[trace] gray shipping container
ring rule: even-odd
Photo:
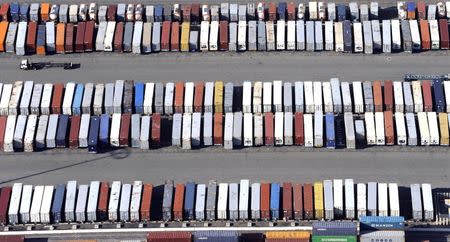
[[[13,145],[14,149],[16,149],[20,150],[24,148],[24,138],[26,127],[27,120],[27,116],[25,115],[18,115],[14,132]]]
[[[342,82],[341,85],[342,96],[343,104],[343,112],[352,112],[353,108],[351,96],[350,90],[350,86],[348,82]]]
[[[417,130],[415,117],[413,113],[407,113],[405,114],[406,118],[407,132],[407,136],[408,140],[407,141],[409,146],[417,146]]]
[[[114,88],[114,92],[113,107],[114,113],[121,113],[122,111],[122,106],[124,90],[124,80],[116,80]]]
[[[236,51],[237,49],[237,23],[233,22],[231,23],[229,23],[229,43],[228,45],[229,51]],[[231,5],[233,5],[232,3]]]
[[[140,137],[140,148],[143,149],[149,149],[150,147],[150,138],[149,140],[151,129],[151,116],[149,116],[145,115],[147,116],[142,116],[141,122]]]
[[[206,213],[206,219],[209,220],[215,220],[216,218],[216,211],[217,187],[217,182],[213,180],[210,180],[208,186],[207,190]]]
[[[228,197],[229,195],[228,206],[228,211],[229,215],[228,216],[229,220],[234,221],[239,219],[239,206],[238,208],[239,202],[239,185],[236,183],[230,183],[229,186],[229,191]]]
[[[258,37],[258,51],[264,51],[267,49],[266,46],[266,26],[264,21],[258,21],[258,27],[257,31]]]
[[[107,8],[109,7],[105,5],[101,5],[100,7],[99,5],[98,12],[98,22],[105,22],[107,21],[106,17],[107,13]]]
[[[303,86],[303,82],[295,82],[295,112],[299,112],[303,113],[304,111],[304,95]]]
[[[369,81],[365,81],[364,83],[363,81],[363,86],[364,102],[365,112],[374,112],[374,104],[372,88],[372,83]]]
[[[94,84],[92,83],[88,83],[86,84],[85,84],[83,97],[82,102],[82,113],[85,114],[91,114],[91,109],[94,92]]]
[[[372,54],[373,52],[373,44],[372,29],[371,22],[369,21],[363,21],[363,28],[364,46],[364,53],[367,54]]]
[[[403,231],[391,231],[383,230],[385,231],[380,231],[368,232],[360,235],[360,242],[385,241],[396,242],[404,242],[405,240],[405,232]]]
[[[206,193],[206,185],[204,184],[198,184],[197,186],[195,204],[195,218],[197,221],[201,221],[205,220],[205,213]]]
[[[409,82],[403,82],[403,91],[405,108],[405,112],[408,113],[413,113],[414,111],[414,103],[412,94],[411,83]]]
[[[353,114],[348,112],[344,113],[345,132],[346,138],[346,147],[349,149],[355,149],[356,147],[354,123],[353,118]]]
[[[95,85],[95,89],[93,103],[93,111],[94,115],[99,115],[103,114],[103,103],[105,88],[105,84],[101,83]]]
[[[37,3],[32,3],[31,5],[30,3],[29,12],[29,17],[30,17],[29,21],[36,22],[40,21],[39,20],[39,5],[41,4]]]
[[[173,82],[170,82],[166,83],[164,99],[164,114],[169,115],[173,114],[173,109],[174,91],[174,84]]]
[[[134,23],[132,22],[126,22],[125,25],[123,40],[123,52],[131,52],[132,50],[132,41],[133,35]]]
[[[55,137],[56,139],[56,134],[58,123],[58,114],[51,114],[49,117],[48,127],[47,127],[46,146],[48,148],[55,148],[56,146]]]
[[[30,110],[31,114],[34,114],[39,115],[40,113],[40,103],[42,95],[43,87],[44,85],[40,83],[36,83],[33,88],[33,91],[31,101]]]
[[[357,145],[357,146],[360,145],[364,144],[366,139],[365,136],[365,130],[364,121],[362,120],[355,120],[355,137]]]
[[[369,6],[366,4],[360,4],[360,21],[368,21],[369,19]]]
[[[234,113],[233,124],[233,142],[232,142],[234,147],[238,147],[242,146],[242,142],[243,124],[243,116],[242,112],[236,112]]]
[[[377,216],[377,200],[378,202],[377,193],[377,183],[375,182],[369,182],[367,186],[367,216]]]
[[[198,43],[199,35],[199,31],[190,31],[189,40],[189,51],[194,52],[198,51],[199,49]]]
[[[341,93],[340,82],[338,78],[331,78],[330,81],[332,94],[333,106],[334,113],[342,113],[342,102]]]
[[[159,82],[155,84],[155,90],[154,97],[155,95],[154,103],[155,113],[163,114],[164,112],[164,88],[163,83]]]
[[[325,218],[327,220],[333,220],[334,218],[334,210],[333,191],[333,181],[331,180],[324,180],[323,183],[324,204]]]
[[[258,49],[257,46],[257,41],[258,37],[257,32],[257,22],[255,21],[249,21],[248,24],[248,33],[247,31],[248,39],[248,46],[247,46],[249,51],[255,51]]]
[[[18,23],[14,22],[10,22],[8,28],[8,30],[5,42],[5,51],[8,53],[13,53],[15,49],[15,43],[18,27]]]
[[[160,45],[161,37],[161,22],[155,22],[153,23],[152,36],[152,50],[153,52],[157,52],[161,51],[161,43]]]
[[[59,22],[63,23],[67,23],[68,21],[68,14],[69,6],[66,4],[61,4],[59,8]]]
[[[181,141],[182,123],[182,114],[180,113],[176,113],[173,115],[172,128],[172,146],[182,147],[181,146]]]
[[[401,29],[403,45],[403,51],[408,52],[412,52],[412,38],[410,29],[409,22],[408,20],[401,20]]]
[[[238,20],[238,4],[231,3],[230,5],[229,3],[229,11],[230,17],[229,21],[232,22],[237,22]]]
[[[323,29],[323,25],[321,21],[315,21],[315,48],[317,51],[321,51],[324,50],[324,46]]]
[[[292,103],[293,99],[292,92],[292,83],[290,82],[284,82],[283,91],[283,98],[284,112],[293,112],[293,107]]]
[[[49,117],[48,115],[40,115],[39,118],[38,125],[35,138],[35,145],[37,149],[43,149],[47,146],[45,146],[46,142],[46,134]]]
[[[251,219],[254,220],[259,220],[260,218],[260,183],[254,183],[252,184],[251,185]]]
[[[304,20],[297,20],[296,23],[296,49],[299,50],[305,50],[305,24]]]
[[[410,188],[411,190],[411,196],[412,212],[412,216],[413,220],[420,221],[423,219],[422,205],[422,201],[421,190],[420,184],[411,184]]]
[[[131,117],[131,146],[134,148],[139,148],[141,147],[140,140],[140,126],[141,128],[140,121],[140,114],[132,114]]]
[[[284,145],[293,145],[293,139],[294,135],[293,130],[293,113],[289,111],[284,113]]]
[[[234,87],[233,83],[229,82],[228,81],[225,85],[224,98],[224,113],[233,112],[233,93]]]
[[[247,21],[247,5],[241,4],[243,5],[239,5],[238,12],[238,21]]]
[[[383,20],[382,23],[382,30],[383,48],[383,53],[391,53],[391,24],[390,20]]]
[[[380,24],[379,20],[372,20],[371,22],[372,28],[373,46],[373,50],[375,53],[379,53],[383,50],[382,41],[381,33]]]
[[[209,112],[213,112],[213,108],[214,90],[214,82],[207,82],[205,83],[204,100],[204,104],[205,113]]]
[[[172,210],[173,194],[174,188],[173,181],[166,181],[164,187],[163,199],[162,204],[162,217],[164,221],[170,221],[172,218]]]
[[[134,30],[132,44],[132,52],[135,54],[140,54],[141,52],[141,46],[143,30],[143,22],[141,21],[136,21],[134,26]]]
[[[212,112],[205,112],[203,118],[203,145],[205,146],[209,146],[213,145],[213,137],[212,139],[213,133],[213,116]]]
[[[114,83],[106,83],[105,87],[104,104],[104,110],[105,114],[109,114],[110,115],[114,113],[114,107],[113,109],[114,99]]]
[[[315,49],[315,39],[314,22],[312,21],[306,21],[306,50],[309,51],[314,51]]]

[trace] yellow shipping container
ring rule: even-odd
[[[215,113],[223,113],[223,93],[224,85],[223,81],[217,81],[215,82],[214,99],[214,107]]]
[[[315,218],[318,219],[323,219],[324,217],[324,213],[323,194],[323,183],[321,182],[315,182],[314,185],[314,202]]]
[[[309,239],[310,237],[310,232],[306,231],[267,231],[265,235],[267,239]]]
[[[190,23],[188,22],[183,22],[181,28],[181,51],[188,52],[189,50],[189,43],[190,27]]]
[[[446,113],[439,113],[438,120],[439,118],[440,134],[440,142],[441,146],[449,146],[450,141],[449,140],[449,129],[448,118],[448,114]]]

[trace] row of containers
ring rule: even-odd
[[[302,184],[298,183],[251,183],[246,178],[237,183],[218,183],[212,180],[207,184],[198,184],[191,182],[174,184],[172,180],[156,186],[138,181],[131,183],[123,183],[119,181],[107,182],[93,181],[85,185],[70,180],[67,184],[51,185],[25,185],[19,183],[1,188],[0,199],[0,222],[4,225],[77,223],[116,222],[132,222],[137,223],[181,221],[267,221],[324,220],[328,221],[339,220],[359,220],[361,230],[404,230],[405,221],[431,223],[439,218],[441,208],[446,208],[446,204],[437,198],[433,199],[431,184],[412,184],[408,187],[400,187],[395,183],[382,183],[372,182],[355,184],[353,179],[334,179]]]
[[[243,81],[242,85],[231,82],[216,81],[212,82],[192,82],[188,81],[166,82],[153,82],[126,80],[120,80],[108,83],[36,83],[32,81],[17,81],[13,83],[0,83],[0,115],[41,115],[58,114],[73,115],[90,114],[96,115],[120,113],[149,115],[156,114],[171,116],[177,113],[226,113],[239,112],[256,114],[282,112],[295,112],[311,114],[318,112],[339,114],[346,113],[362,114],[369,112],[416,113],[425,112],[450,113],[450,81],[443,81],[439,80],[403,82],[386,80],[342,82],[337,78],[331,78],[330,81],[283,81],[279,80],[260,82]]]
[[[97,24],[93,21],[80,22],[76,24],[48,22],[44,24],[38,24],[34,22],[0,22],[0,52],[7,52],[19,55],[30,55],[35,54],[42,55],[58,53],[79,53],[96,51],[115,52],[131,52],[137,54],[146,54],[154,52],[204,51],[280,51],[285,50],[296,51],[329,51],[372,54],[377,53],[388,53],[404,51],[409,52],[418,52],[430,50],[446,50],[450,49],[449,34],[449,26],[446,19],[434,20],[376,20],[357,22],[346,20],[342,22],[293,20],[289,21],[282,20],[274,21],[242,21],[229,23],[225,21],[202,21],[199,26],[193,26],[188,22],[181,23],[168,21],[160,22],[127,22],[103,21]]]

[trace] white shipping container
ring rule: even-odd
[[[203,51],[208,51],[208,47],[209,47],[208,43],[209,37],[209,21],[202,21],[200,25],[200,50]]]
[[[316,111],[314,114],[314,147],[323,147],[323,138],[324,140],[323,132],[324,128],[323,121],[323,112],[321,111]]]
[[[143,30],[143,22],[141,21],[135,21],[134,26],[133,36],[132,43],[132,53],[136,54],[140,54],[141,52],[141,46]]]
[[[205,211],[206,191],[206,185],[204,184],[197,184],[196,198],[195,201],[195,219],[199,221],[201,221],[205,220]]]
[[[33,91],[30,106],[30,113],[33,114],[39,115],[40,113],[40,107],[42,95],[42,93],[44,85],[40,83],[36,83],[33,88]]]
[[[18,115],[17,118],[16,125],[14,133],[13,144],[14,149],[18,149],[19,150],[23,149],[24,143],[24,137],[26,129],[27,116],[25,115]]]
[[[392,50],[391,45],[391,24],[390,20],[385,19],[387,20],[382,20],[382,35],[383,49],[383,53],[391,53]]]
[[[213,108],[214,90],[214,82],[206,82],[205,85],[204,105],[204,113],[213,112]]]
[[[3,151],[6,152],[14,152],[14,148],[13,144],[14,138],[15,129],[16,121],[16,116],[14,115],[10,115],[7,117],[6,130],[5,128],[4,144]]]
[[[358,183],[357,186],[357,213],[358,219],[362,217],[362,216],[366,216],[367,206],[367,197],[366,184],[362,183]]]
[[[342,98],[343,102],[344,112],[352,112],[353,108],[351,96],[350,89],[350,84],[347,82],[342,82],[341,84]]]
[[[260,146],[264,144],[263,125],[263,116],[260,114],[256,114],[252,117],[254,117],[254,146]]]
[[[40,223],[40,212],[42,201],[42,200],[44,193],[44,186],[36,186],[34,189],[32,201],[30,211],[30,222],[33,223]]]
[[[63,114],[70,115],[72,114],[72,103],[74,95],[76,83],[70,82],[66,84],[64,93],[64,97],[62,107]]]
[[[119,201],[121,193],[121,188],[122,186],[120,181],[113,181],[111,188],[109,200],[108,209],[108,220],[111,221],[117,221],[119,217],[118,215]]]
[[[131,197],[130,210],[130,221],[133,222],[138,222],[140,218],[139,215],[139,211],[141,202],[142,190],[143,186],[142,181],[134,181],[133,186]]]
[[[100,21],[98,25],[97,36],[96,34],[95,50],[98,51],[104,51],[105,49],[104,45],[108,22],[104,21]]]
[[[395,107],[395,112],[400,112],[404,113],[404,108],[403,91],[402,82],[395,81],[397,82],[393,82],[394,97]]]
[[[417,221],[421,221],[423,218],[422,200],[420,184],[411,184],[410,187],[411,194],[412,214],[413,220]]]
[[[217,201],[217,219],[220,220],[226,220],[227,218],[227,214],[228,194],[228,184],[226,183],[220,183],[219,186],[219,192]]]
[[[334,210],[333,191],[333,184],[332,180],[324,180],[323,183],[323,198],[325,214],[325,219],[328,220],[333,220],[334,218]]]
[[[395,112],[395,128],[397,139],[397,144],[400,145],[407,145],[407,136],[406,131],[405,118],[403,113],[399,112]]]
[[[276,38],[276,49],[279,50],[285,50],[286,48],[285,44],[286,28],[286,24],[284,20],[278,20],[277,22],[276,29],[277,33]]]
[[[216,51],[218,50],[218,46],[219,28],[219,21],[212,21],[210,27],[209,44],[209,50],[212,51]]]
[[[413,81],[411,82],[413,95],[414,105],[414,113],[423,112],[423,99],[422,95],[421,82],[419,81]],[[449,91],[448,97],[450,98],[450,89]],[[445,83],[444,81],[444,88],[446,85],[446,81]],[[447,111],[450,112],[450,109],[447,108]],[[450,86],[450,85],[448,85],[446,86],[449,86],[448,88],[450,88]],[[450,99],[449,102],[446,103],[450,103]],[[447,99],[447,94],[446,97]]]
[[[390,183],[388,184],[389,190],[389,210],[390,208],[389,216],[400,216],[400,212],[399,195],[398,187],[397,183]]]
[[[92,101],[94,93],[94,84],[92,83],[86,83],[84,89],[84,91],[81,105],[82,109],[83,110],[81,110],[83,114],[90,114],[91,112]]]
[[[149,115],[151,115],[153,112],[152,108],[153,104],[154,89],[155,85],[153,82],[150,82],[145,84],[145,94],[143,104],[144,110],[144,114]]]
[[[77,181],[68,181],[67,183],[66,190],[64,206],[64,210],[65,220],[67,222],[71,222],[75,221],[75,206],[77,195]]]
[[[93,104],[93,111],[94,115],[101,115],[103,112],[103,102],[105,89],[105,85],[102,83],[95,85],[94,99]]]
[[[430,141],[429,145],[439,145],[440,143],[439,129],[436,112],[427,112],[428,125],[429,129]]]
[[[295,89],[294,93],[295,97],[295,112],[299,112],[303,113],[304,111],[304,91],[303,93],[304,86],[303,82],[295,82]]]
[[[113,114],[112,115],[111,127],[110,132],[110,145],[114,147],[119,147],[119,138],[121,118],[121,114],[119,113],[115,113]]]
[[[344,50],[344,43],[343,26],[343,22],[336,22],[335,24],[334,22],[334,26],[335,44],[335,51],[338,52],[343,52]],[[354,30],[355,34],[355,46],[356,44],[356,30]],[[356,22],[352,25],[355,27]]]
[[[334,38],[333,21],[325,21],[325,50],[332,51],[334,50]]]
[[[406,113],[406,120],[408,135],[407,133],[408,139],[408,145],[411,146],[416,146],[417,144],[417,131],[415,118],[414,114],[410,113]]]
[[[279,80],[275,80],[274,82],[273,80],[273,108],[274,112],[283,112],[283,81]]]
[[[294,131],[293,118],[294,120],[293,113],[291,112],[285,112],[284,115],[284,145],[293,145],[294,143],[293,137],[294,137]]]
[[[304,137],[305,147],[312,147],[314,146],[314,142],[313,125],[313,121],[312,114],[304,114]]]
[[[388,188],[386,183],[378,183],[378,216],[386,216],[390,215],[388,213]]]
[[[175,146],[180,147],[182,144],[182,140],[181,142],[182,136],[182,114],[180,113],[176,113],[173,115],[172,126],[172,146]]]
[[[48,185],[44,187],[44,191],[43,195],[42,202],[40,210],[40,223],[49,223],[51,222],[50,217],[50,211],[52,203],[54,190],[54,186]]]
[[[226,113],[225,115],[224,128],[223,141],[223,145],[225,149],[233,149],[233,113]]]
[[[430,145],[430,134],[428,125],[427,114],[424,112],[418,112],[417,115],[419,127],[420,137],[420,143],[423,147],[424,146]]]
[[[329,82],[324,82],[322,83],[323,89],[323,93],[324,107],[325,113],[333,113],[334,110],[332,92],[331,87],[331,83]]]
[[[244,113],[244,142],[243,142],[245,147],[249,147],[253,146],[253,117],[252,113]]]
[[[54,148],[56,147],[56,143],[55,141],[58,123],[58,114],[51,114],[49,117],[47,132],[46,139],[46,147],[49,148]]]
[[[366,136],[367,140],[367,145],[376,145],[377,143],[376,129],[375,128],[374,113],[372,112],[366,112],[365,115]]]
[[[427,221],[432,221],[434,218],[433,198],[432,193],[432,189],[430,184],[426,183],[425,183],[421,185],[422,191],[423,208],[424,214],[424,220]]]
[[[234,221],[239,219],[239,201],[238,203],[239,197],[239,191],[238,184],[236,183],[230,183],[229,186],[229,191],[228,210],[228,219]]]
[[[337,218],[342,218],[344,214],[344,201],[343,184],[343,180],[341,179],[334,179],[333,182],[333,192],[334,212],[334,216]]]
[[[87,215],[87,221],[94,222],[97,220],[97,213],[96,215],[97,206],[99,198],[100,182],[98,181],[91,181],[89,188],[88,202],[86,211]]]
[[[272,83],[270,82],[264,82],[263,85],[263,112],[272,112]]]
[[[14,225],[15,224],[19,223],[19,206],[21,199],[22,191],[22,187],[23,187],[22,183],[14,183],[9,201],[8,216],[9,223]]]
[[[275,36],[275,29],[273,21],[267,21],[266,24],[266,37],[267,51],[273,51],[276,49]]]
[[[296,22],[292,20],[291,21],[287,21],[287,44],[286,49],[289,50],[295,50],[296,48]]]
[[[345,218],[348,219],[354,219],[355,217],[355,198],[354,183],[353,179],[346,179],[344,180],[345,192]]]
[[[8,115],[9,109],[8,110],[9,101],[11,96],[13,85],[11,84],[4,84],[2,89],[2,93],[0,103],[0,115],[4,116]]]
[[[314,22],[315,28],[314,26],[315,32],[315,48],[317,51],[321,51],[324,49],[323,36],[323,28],[322,21],[316,21]]]
[[[244,220],[248,219],[249,212],[248,208],[249,202],[249,194],[250,190],[249,185],[249,180],[247,179],[242,179],[240,180],[239,191],[239,219]]]
[[[247,47],[246,46],[247,39],[246,41],[247,33],[247,25],[246,21],[239,21],[238,24],[238,46],[237,50],[240,51],[246,51]]]
[[[25,81],[23,85],[23,90],[22,95],[20,99],[20,114],[24,115],[28,115],[30,113],[30,109],[29,109],[32,96],[33,89],[34,83],[33,81]]]
[[[417,20],[409,20],[411,36],[412,40],[412,51],[415,52],[420,52],[421,50],[421,40],[418,23]]]
[[[192,119],[192,115],[189,113],[184,113],[183,116],[182,139],[182,148],[185,149],[191,149],[191,135]]]
[[[254,83],[253,92],[253,103],[252,101],[253,107],[253,113],[262,113],[262,109],[263,91],[263,86],[262,82],[258,81]]]
[[[382,112],[375,112],[375,123],[376,141],[376,145],[385,145],[385,139],[384,120],[384,113]]]
[[[213,145],[213,138],[212,140],[213,132],[213,116],[211,112],[205,112],[203,116],[203,145],[205,146],[209,146]]]
[[[147,116],[142,116],[141,121],[140,134],[139,138],[140,142],[140,148],[143,149],[149,149],[150,147],[150,139],[151,121],[151,116],[149,116],[145,115]]]
[[[24,224],[30,223],[30,211],[32,200],[33,190],[33,186],[31,185],[24,185],[22,188],[22,195],[20,203],[20,211],[19,209],[20,217],[20,222]]]
[[[277,145],[282,146],[284,143],[284,133],[283,135],[284,129],[284,113],[282,112],[275,112],[274,137],[275,141],[275,145]]]
[[[173,114],[173,109],[174,91],[175,87],[173,82],[168,82],[170,83],[166,83],[165,89],[164,102],[164,114],[169,115]]]
[[[194,92],[194,83],[192,82],[187,82],[185,83],[184,100],[184,112],[187,113],[192,113],[193,111]]]
[[[362,53],[364,50],[363,31],[362,27],[362,23],[358,22],[354,22],[353,24],[354,40],[354,52],[357,53]]]
[[[431,40],[431,49],[436,50],[440,49],[440,42],[439,31],[438,20],[428,20],[429,24]]]
[[[26,126],[24,141],[24,151],[27,152],[33,152],[34,148],[34,143],[36,130],[37,120],[37,115],[32,114],[28,116],[28,118]]]
[[[450,111],[450,81],[443,81],[443,84],[445,93],[446,109],[447,113],[449,113]],[[414,89],[414,86],[413,87]]]
[[[77,199],[75,211],[75,221],[80,222],[85,222],[86,220],[86,209],[88,197],[89,185],[80,185],[78,189]]]
[[[362,83],[358,81],[356,81],[352,83],[353,88],[353,92],[354,106],[355,113],[364,113],[364,101],[363,96]]]
[[[53,88],[53,84],[49,83],[45,83],[43,88],[42,97],[40,106],[40,110],[41,114],[49,115],[50,113],[50,107],[52,95]]]
[[[113,107],[113,109],[114,113],[118,113],[119,115],[122,111],[122,104],[124,89],[124,80],[116,80],[114,87]]]
[[[131,195],[131,184],[123,184],[122,186],[120,200],[119,213],[120,217],[120,221],[125,222],[129,221],[130,219],[129,214]]]
[[[26,54],[25,47],[27,46],[25,46],[27,35],[27,22],[19,22],[18,27],[16,41],[16,45],[15,52],[16,50],[16,55],[20,55],[23,56]]]
[[[253,183],[251,186],[251,219],[255,220],[260,219],[260,183]]]
[[[292,83],[290,82],[285,82],[283,86],[283,102],[284,112],[293,112],[293,107],[292,103],[293,99],[292,91]]]
[[[108,52],[112,52],[114,47],[113,41],[114,39],[114,35],[115,31],[116,23],[115,21],[108,21],[105,35],[103,47],[104,47],[104,51]]]
[[[90,115],[88,114],[82,114],[80,123],[78,139],[79,146],[80,148],[84,148],[88,147],[88,139],[90,120]]]
[[[250,81],[244,81],[243,84],[243,92],[242,99],[243,97],[242,104],[242,109],[244,113],[252,113],[252,82]]]
[[[400,22],[398,19],[395,19],[391,20],[392,39],[392,51],[401,51],[402,47],[402,43],[400,27]]]
[[[314,111],[318,111],[323,112],[322,94],[322,84],[323,83],[315,81],[317,82],[313,82],[313,90],[314,92],[313,96],[314,102]]]
[[[8,107],[9,111],[8,110],[9,115],[18,115],[19,103],[21,96],[23,88],[23,82],[21,81],[16,81],[14,84],[12,91],[11,98],[9,101]]]
[[[201,123],[202,113],[198,112],[194,112],[192,115],[192,122],[191,141],[191,145],[197,147],[201,145],[201,127],[202,127]]]
[[[305,50],[305,24],[304,20],[297,20],[296,23],[296,41],[297,47],[296,45],[296,50]]]
[[[377,194],[377,183],[375,182],[369,182],[367,186],[367,215],[370,216],[377,216],[377,201],[378,203]]]

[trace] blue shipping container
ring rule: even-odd
[[[335,147],[338,148],[345,148],[346,146],[345,134],[344,129],[345,131],[345,126],[344,122],[343,115],[340,114],[335,117],[335,143],[336,143]]]
[[[67,115],[59,115],[58,125],[56,139],[56,147],[62,148],[66,147],[67,136],[68,130],[69,116]]]
[[[135,108],[135,113],[142,114],[143,112],[143,108],[144,92],[145,84],[141,82],[137,82],[134,84],[135,92],[134,102]]]
[[[442,82],[439,80],[433,80],[434,101],[434,103],[435,112],[445,112],[446,105],[445,102],[444,92]]]
[[[235,231],[196,231],[194,232],[193,233],[193,242],[239,242],[239,237],[237,232]]]
[[[161,5],[156,5],[154,9],[154,12],[155,22],[162,22],[163,20],[163,6]]]
[[[194,182],[187,182],[185,188],[184,208],[184,218],[187,220],[194,220],[194,216],[195,210],[194,210],[196,185]]]
[[[83,97],[84,87],[84,85],[80,83],[76,85],[76,87],[73,99],[72,106],[72,115],[81,115],[81,105]]]
[[[285,20],[286,18],[286,10],[287,6],[286,2],[280,2],[278,5],[278,19],[281,20]]]
[[[331,113],[327,113],[325,117],[326,125],[326,141],[327,139],[326,146],[328,148],[335,148],[335,132],[334,119],[334,115]]]
[[[29,5],[28,3],[21,3],[20,6],[20,21],[24,21],[26,22],[28,21],[28,17]]]
[[[416,6],[415,2],[407,2],[407,11],[410,12],[415,12],[416,8]]]
[[[277,220],[281,217],[279,216],[280,206],[280,184],[278,183],[273,183],[271,184],[270,201],[270,206],[271,216],[272,220]]]
[[[44,46],[45,48],[46,42],[46,26],[42,24],[40,25],[38,25],[38,29],[37,36],[36,45],[39,46]]]
[[[356,223],[352,222],[344,221],[319,221],[313,223],[313,228],[312,235],[315,236],[356,236],[357,234],[357,227]]]
[[[101,116],[100,125],[99,142],[100,147],[107,147],[109,143],[109,136],[110,118],[108,114],[102,114]]]
[[[350,20],[344,20],[343,23],[343,28],[344,46],[344,52],[346,52],[351,53],[353,50],[353,42],[352,29],[352,25]]]
[[[100,117],[96,116],[92,116],[90,122],[89,133],[88,148],[88,152],[93,153],[97,153],[97,149],[99,133],[100,123]]]
[[[359,219],[360,225],[360,229],[363,230],[403,230],[404,228],[404,221],[405,223],[404,217],[400,216],[363,216]]]
[[[11,20],[14,22],[18,22],[20,20],[19,11],[19,3],[15,2],[17,3],[12,3],[10,4],[10,8]]]
[[[337,8],[337,13],[338,21],[342,21],[347,20],[347,10],[345,5],[343,4],[338,4],[336,8]]]
[[[51,208],[51,219],[53,223],[57,223],[62,222],[64,210],[63,209],[63,204],[65,200],[65,185],[63,184],[59,184],[58,186],[57,184],[55,191],[53,201]]]

